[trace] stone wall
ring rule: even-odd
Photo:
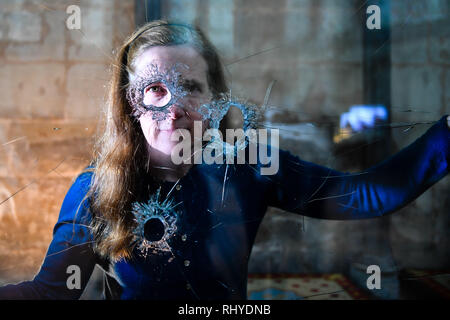
[[[424,122],[435,121],[445,114],[450,114],[450,5],[448,1],[391,1],[392,20],[392,122]],[[450,236],[447,231],[450,225],[450,179],[447,177],[436,184],[410,205],[393,215],[390,234],[394,252],[399,267],[408,267],[441,269],[450,266]],[[393,130],[393,138],[398,148],[408,144],[426,131],[429,125],[418,125],[404,133],[405,128]],[[411,112],[403,112],[406,110],[414,110]]]
[[[52,229],[57,219],[63,199],[74,178],[90,161],[94,136],[105,94],[105,87],[108,81],[112,51],[134,28],[134,1],[59,1],[13,0],[0,2],[0,144],[0,250],[0,283],[17,281],[31,278],[38,270],[52,237]],[[81,10],[81,30],[69,30],[66,26],[66,8],[70,5],[78,5]]]

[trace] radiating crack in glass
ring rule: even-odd
[[[392,128],[397,128],[406,127],[406,129],[402,130],[405,133],[410,133],[411,129],[412,129],[418,124],[431,124],[432,122],[423,123],[415,122],[410,123],[406,122],[406,123],[397,124],[393,123],[382,125],[375,125],[378,127],[388,126]],[[273,49],[267,49],[258,53],[250,55],[233,62],[232,63],[240,62],[247,59],[266,52]],[[15,193],[10,196],[13,197],[19,192],[29,186],[27,184],[25,187],[19,190]],[[401,112],[421,112],[418,110],[407,110],[405,111],[398,111]],[[362,7],[363,7],[367,1],[365,1],[357,10],[358,13]],[[295,111],[274,107],[280,110],[284,110],[289,112],[293,112]],[[325,179],[333,178],[339,176],[329,176]],[[82,35],[85,39],[87,37],[79,30],[78,30]],[[10,143],[15,142],[15,140],[3,144],[6,145]],[[334,155],[335,159],[342,154]],[[98,49],[100,49],[95,43],[91,41],[94,45],[96,45]],[[319,121],[316,123],[324,123],[323,121]],[[372,143],[377,142],[375,141],[365,145],[369,145]],[[7,200],[2,201],[2,203],[8,200],[10,198],[9,196]],[[119,66],[121,67],[128,68],[125,66]],[[361,173],[356,174],[365,174],[365,172]],[[270,179],[268,176],[264,178]],[[313,194],[317,193],[317,189]],[[31,184],[37,181],[32,181]],[[354,150],[352,148],[349,152]],[[298,166],[302,166],[299,163]],[[378,50],[385,44],[382,45]],[[221,119],[224,117],[222,115]],[[348,175],[353,175],[352,173]],[[227,113],[225,112],[224,116]],[[395,110],[390,110],[393,111]],[[57,174],[56,170],[55,171]],[[317,200],[319,199],[314,199]]]
[[[181,67],[187,69],[190,67],[180,63],[178,63],[169,68],[159,68],[156,64],[151,64],[139,74],[132,76],[127,92],[127,99],[133,109],[132,116],[138,118],[147,112],[151,112],[152,118],[159,121],[165,120],[170,111],[170,107],[184,97],[189,93],[188,89],[183,84],[183,80],[180,71]],[[243,99],[231,96],[231,94],[222,94],[217,98],[208,103],[200,105],[196,111],[201,114],[203,120],[209,120],[209,129],[218,130],[221,122],[232,106],[236,107],[242,112],[244,124],[242,129],[245,133],[248,129],[255,129],[259,127],[263,116],[263,108],[257,106],[249,103]],[[216,150],[223,150],[223,155],[236,155],[247,147],[249,137],[245,136],[238,140],[232,145],[213,136],[210,142],[203,147],[212,147]],[[159,86],[166,90],[164,98],[153,102],[145,101],[145,94],[146,90],[151,89],[152,85]],[[269,97],[266,94],[265,105]],[[272,82],[269,89],[273,86]]]
[[[154,120],[162,121],[168,116],[170,107],[188,94],[188,90],[181,84],[181,73],[178,71],[182,68],[189,69],[187,65],[181,63],[177,63],[166,71],[161,70],[157,65],[151,64],[140,73],[133,77],[127,90],[127,99],[133,109],[132,116],[137,118],[149,111],[152,111],[152,116]],[[145,90],[153,85],[162,85],[167,92],[165,99],[147,104],[144,103]]]
[[[227,163],[224,175],[222,191],[222,195],[221,206],[223,207],[224,205],[224,201],[225,189],[227,177],[228,169],[229,167]]]
[[[220,123],[231,107],[237,107],[242,113],[244,122],[243,126],[243,130],[245,130],[258,127],[262,118],[262,108],[252,104],[247,101],[237,97],[235,97],[230,94],[221,94],[218,98],[211,101],[211,103],[202,105],[199,110],[202,115],[204,120],[209,119],[210,121],[210,128],[215,129],[219,129]]]
[[[0,202],[0,206],[11,198],[18,194],[18,193],[22,191],[31,185],[35,183],[44,177],[48,175],[52,172],[56,170],[60,165],[68,159],[68,157],[65,157],[57,166],[47,172],[42,176],[38,178],[34,179],[29,183],[19,189],[5,199],[1,201]]]
[[[2,144],[2,146],[6,146],[7,145],[23,139],[28,138],[25,136],[21,136],[23,137],[19,137],[9,141]]]
[[[177,225],[179,213],[174,209],[181,203],[174,204],[172,199],[167,198],[162,202],[159,200],[160,196],[160,189],[155,192],[146,203],[136,202],[132,205],[136,226],[132,233],[135,235],[135,241],[139,244],[138,248],[143,256],[146,257],[149,253],[158,254],[172,251],[168,242],[175,234],[177,230]]]
[[[227,94],[221,94],[218,98],[211,101],[210,103],[201,105],[198,111],[202,116],[203,120],[209,120],[209,128],[217,132],[218,132],[221,123],[225,116],[229,111],[231,107],[237,108],[241,111],[243,119],[243,125],[242,130],[244,134],[231,144],[227,141],[218,138],[219,135],[213,135],[208,143],[203,148],[211,148],[216,151],[221,150],[223,154],[217,154],[214,156],[238,156],[248,145],[251,138],[246,133],[251,129],[261,128],[263,116],[263,108],[256,106],[241,98],[235,97],[229,93]]]

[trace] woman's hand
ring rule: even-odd
[[[450,116],[448,116],[447,119],[447,125],[450,130]]]

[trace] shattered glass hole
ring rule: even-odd
[[[164,120],[169,112],[169,108],[178,101],[188,94],[186,90],[180,82],[181,74],[177,69],[181,68],[188,69],[188,65],[176,64],[169,69],[164,71],[159,69],[158,65],[152,64],[142,72],[134,77],[126,93],[128,101],[133,110],[131,115],[138,118],[150,110],[154,120]]]
[[[220,131],[225,132],[225,129],[242,129],[244,125],[244,117],[242,111],[237,107],[231,104],[227,112],[223,118],[220,122],[219,129]]]
[[[163,237],[165,233],[165,226],[163,222],[160,218],[156,217],[152,218],[151,218],[145,223],[144,228],[144,236],[147,241],[160,241]]]
[[[143,103],[147,106],[152,106],[162,108],[167,106],[172,99],[172,94],[168,87],[164,83],[160,82],[155,82],[147,86],[144,90],[144,98]]]

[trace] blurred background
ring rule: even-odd
[[[410,144],[445,114],[450,114],[450,3],[446,0],[384,0],[374,1],[352,0],[214,0],[4,0],[0,5],[0,285],[30,279],[37,273],[50,241],[63,199],[73,180],[90,161],[94,136],[105,99],[113,51],[138,26],[153,19],[167,18],[199,25],[217,48],[224,62],[232,93],[260,106],[269,86],[273,84],[264,118],[268,126],[280,128],[281,147],[309,161],[346,171],[363,170]],[[406,207],[393,215],[366,221],[321,221],[270,208],[259,231],[249,264],[249,297],[267,299],[332,299],[375,298],[392,299],[449,297],[450,243],[450,182],[447,176]],[[351,126],[340,127],[341,119],[353,106],[382,106],[388,115],[372,129],[360,131]],[[381,267],[382,289],[368,291],[366,267],[374,264]],[[101,270],[97,269],[83,298],[100,299]],[[369,29],[367,8],[374,3],[380,8],[381,29]],[[74,13],[68,6],[79,7],[80,28],[69,28],[68,20]]]

